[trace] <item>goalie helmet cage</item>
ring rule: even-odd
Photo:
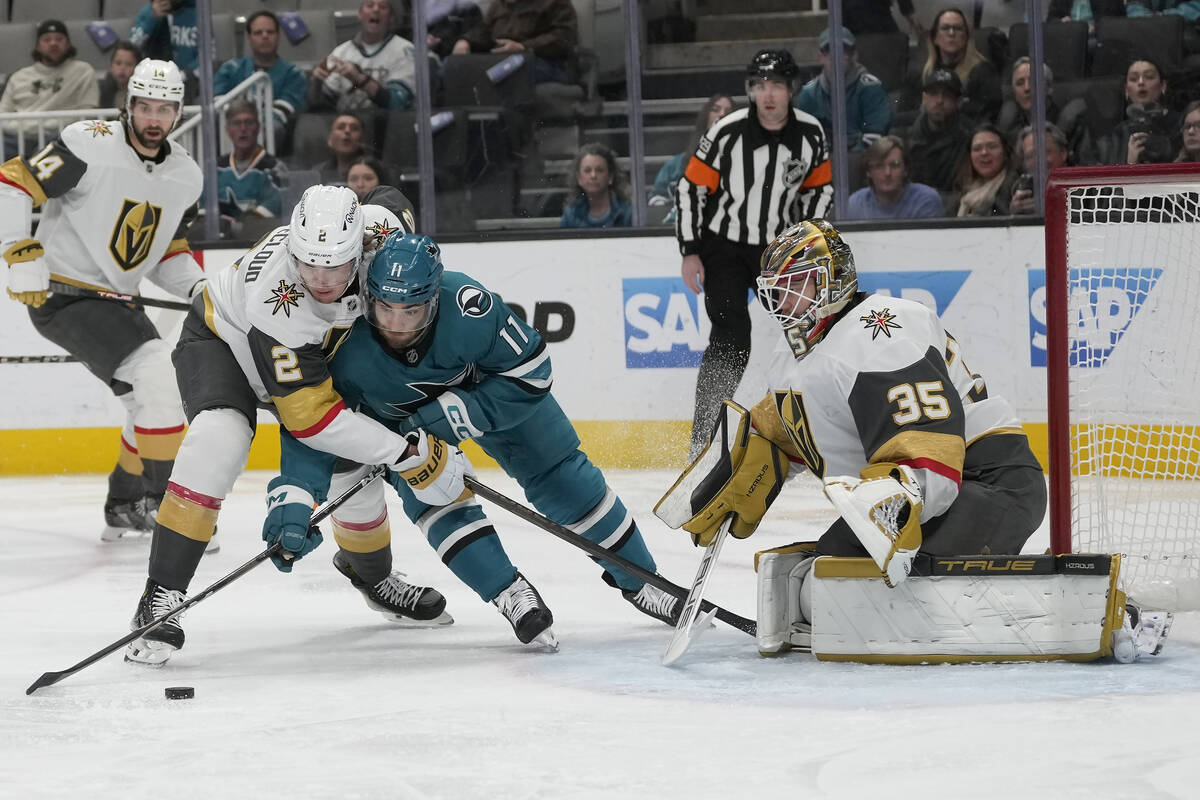
[[[1177,610],[1200,610],[1200,164],[1165,164],[1068,168],[1056,170],[1048,182],[1046,200],[1046,326],[1051,545],[1055,553],[1125,553],[1123,572],[1127,593],[1145,606]]]

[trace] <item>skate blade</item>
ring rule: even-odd
[[[551,652],[557,652],[559,647],[559,643],[557,638],[552,629],[548,628],[534,638],[530,643],[530,645],[543,648]]]
[[[380,611],[389,621],[399,627],[420,629],[421,628],[433,628],[447,626],[454,623],[453,617],[444,611],[436,618],[428,620],[422,620],[404,616],[388,611]]]
[[[163,667],[177,649],[163,643],[140,639],[128,645],[124,658],[125,662],[156,668]]]
[[[142,539],[148,537],[151,531],[118,527],[106,526],[100,536],[101,541],[106,542],[113,542],[122,539]]]
[[[219,542],[214,538],[209,540],[204,551],[205,556],[218,553],[221,547]]]

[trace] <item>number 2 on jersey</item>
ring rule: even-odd
[[[281,384],[301,380],[303,376],[298,365],[298,357],[294,351],[281,345],[277,345],[271,349],[271,355],[274,362],[276,381]]]

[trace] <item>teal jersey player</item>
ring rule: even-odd
[[[572,424],[551,394],[552,365],[542,337],[485,287],[464,273],[443,271],[440,247],[429,237],[399,233],[388,238],[368,267],[361,293],[364,317],[357,320],[329,363],[330,377],[348,406],[422,442],[429,436],[451,443],[472,439],[521,485],[529,502],[547,517],[649,571],[656,567],[632,516],[582,449]],[[389,480],[403,502],[404,511],[455,575],[503,612],[521,641],[554,644],[551,613],[534,587],[511,563],[491,522],[469,490],[441,507],[421,501],[398,473],[389,471]],[[390,542],[383,485],[378,482],[357,494],[332,516],[338,556],[368,581],[390,566]],[[366,470],[305,446],[283,434],[281,476],[273,484],[300,487],[319,501],[357,482]],[[680,601],[611,564],[602,562],[604,579],[640,610],[670,625],[678,620]],[[271,541],[273,522],[268,516],[263,536]]]

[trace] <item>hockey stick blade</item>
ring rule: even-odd
[[[138,295],[130,295],[78,286],[57,281],[50,281],[50,289],[52,293],[93,298],[167,309],[186,311],[190,310],[191,306],[189,302],[166,300]]]
[[[674,634],[662,658],[662,665],[669,666],[678,660],[707,626],[712,614],[706,614],[697,620],[704,590],[734,518],[730,513],[722,523],[715,537],[705,550],[679,620],[676,625]]]
[[[610,563],[618,567],[678,599],[682,600],[688,595],[684,589],[661,576],[623,558],[518,502],[481,483],[471,475],[464,477],[465,485],[477,494],[530,523],[579,548],[596,558]],[[702,610],[714,612],[717,619],[751,636],[756,636],[757,626],[755,621],[738,615],[707,601],[702,601]]]
[[[52,685],[100,660],[210,596],[267,560],[281,549],[281,544],[277,542],[170,611],[138,629],[133,631],[74,665],[62,671],[44,673],[26,689],[26,695],[31,695],[40,688]],[[383,467],[376,467],[337,498],[328,502],[310,518],[310,526],[318,524],[365,486],[383,473]]]
[[[78,359],[70,355],[24,355],[20,356],[0,356],[0,364],[36,364],[59,363],[77,363]]]

